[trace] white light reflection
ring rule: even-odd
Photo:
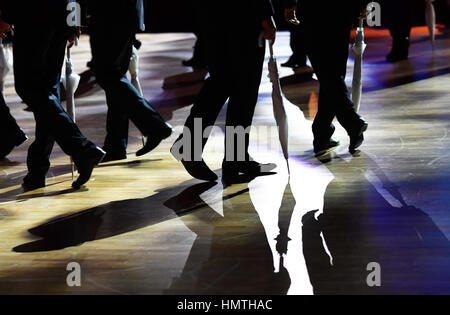
[[[299,160],[290,159],[291,174],[290,179],[285,166],[279,168],[276,175],[258,178],[251,182],[249,186],[251,199],[263,225],[273,254],[275,271],[280,272],[280,256],[277,251],[275,238],[279,235],[280,231],[278,223],[280,208],[284,202],[294,199],[295,203],[289,228],[288,235],[290,239],[287,253],[284,257],[284,267],[288,270],[291,280],[291,285],[288,295],[309,295],[313,294],[303,254],[302,233],[302,218],[308,211],[319,209],[318,215],[323,209],[325,192],[327,187],[334,177],[325,166],[311,165]]]
[[[218,184],[213,187],[199,196],[202,201],[222,217],[224,217],[224,207],[223,192],[224,188],[222,184]]]

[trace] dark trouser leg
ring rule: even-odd
[[[392,49],[391,53],[387,56],[388,60],[393,61],[402,60],[408,58],[410,43],[410,36],[412,24],[412,3],[407,0],[400,0],[396,1],[391,1],[387,4],[389,24],[389,28],[392,38]],[[402,12],[402,14],[397,14],[397,12]]]
[[[193,59],[202,66],[207,64],[208,40],[204,21],[205,17],[208,13],[205,9],[200,1],[195,1],[194,6],[195,29],[195,33],[197,40],[194,48],[194,52]]]
[[[245,130],[245,139],[242,139],[242,135],[230,137],[226,134],[225,144],[226,160],[231,159],[235,161],[248,161],[249,157],[248,153],[249,143],[249,133],[253,118],[258,98],[258,94],[261,81],[263,65],[265,53],[265,48],[260,48],[257,35],[244,38],[239,43],[242,48],[238,53],[232,52],[231,58],[233,65],[231,69],[233,79],[232,90],[227,112],[226,126],[236,129]]]
[[[303,26],[294,26],[296,27],[292,27],[291,32],[290,45],[293,52],[292,58],[298,65],[303,66],[301,65],[306,65],[307,59],[306,47],[305,32]]]
[[[54,139],[51,135],[46,125],[45,126],[45,121],[41,123],[39,116],[35,114],[36,120],[36,129],[35,140],[29,148],[28,153],[27,161],[28,171],[30,175],[31,173],[33,178],[40,179],[45,178],[46,175],[50,168],[50,156],[53,149],[54,143]]]
[[[109,153],[109,154],[126,155],[126,150],[128,143],[129,123],[129,119],[127,113],[121,107],[115,106],[108,106],[106,130],[107,134],[105,140],[104,147],[105,151]],[[107,104],[115,103],[113,100],[108,100],[107,96]]]
[[[309,56],[311,62],[320,82],[319,106],[317,115],[313,124],[313,131],[315,139],[315,144],[323,143],[328,141],[334,132],[335,128],[333,124],[333,120],[336,116],[340,124],[350,133],[361,120],[361,117],[355,112],[353,103],[350,98],[350,94],[345,82],[346,68],[348,56],[350,32],[351,27],[351,23],[343,24],[341,21],[341,25],[337,24],[335,30],[334,37],[328,45],[335,48],[331,54],[320,40],[326,31],[315,31],[314,25],[310,25],[310,40]]]
[[[184,127],[189,129],[192,138],[191,147],[193,153],[197,140],[194,134],[195,119],[202,121],[202,133],[204,137],[201,146],[202,150],[207,142],[209,134],[205,134],[205,129],[214,125],[218,116],[227,99],[230,98],[227,113],[226,126],[234,128],[239,127],[246,129],[251,126],[258,95],[262,72],[265,49],[258,46],[258,35],[240,38],[230,33],[224,33],[220,36],[215,32],[208,39],[208,63],[210,67],[210,76],[200,94],[198,100],[194,105]],[[233,150],[236,156],[238,141],[226,140],[225,150]],[[249,142],[247,133],[245,137],[244,156],[248,157],[247,153]],[[238,50],[233,48],[237,46],[242,48]],[[199,156],[193,156],[198,160]]]
[[[410,0],[398,0],[396,1],[389,1],[387,4],[388,15],[389,21],[389,27],[391,34],[394,38],[409,38],[411,30],[412,23],[413,5]],[[397,13],[401,12],[401,14]]]
[[[212,73],[211,76],[206,82],[200,93],[196,103],[194,104],[188,117],[185,123],[183,137],[190,137],[191,149],[191,158],[195,161],[201,160],[201,155],[206,144],[211,131],[210,127],[214,126],[220,112],[228,98],[228,92],[225,88],[221,78],[217,78]],[[196,122],[201,124],[201,139],[196,132]]]
[[[196,32],[197,39],[194,47],[194,51],[192,59],[199,65],[204,65],[206,62],[206,58],[205,39],[203,34],[202,31],[198,31],[200,32]]]
[[[55,140],[66,154],[72,156],[81,155],[93,145],[81,133],[77,126],[62,107],[59,100],[59,94],[60,74],[64,60],[67,32],[64,27],[58,27],[51,25],[44,26],[45,31],[38,36],[34,36],[35,24],[19,23],[15,27],[14,50],[15,78],[16,90],[19,95],[33,110],[37,123],[36,140],[28,158],[34,169],[44,169],[48,167],[50,139]],[[41,129],[39,125],[46,126]],[[42,167],[37,165],[42,163]]]
[[[165,135],[170,129],[158,112],[143,98],[126,77],[131,57],[133,40],[135,33],[129,24],[121,24],[120,22],[111,24],[109,17],[99,17],[97,16],[93,22],[91,29],[91,39],[94,68],[98,82],[106,92],[109,111],[107,131],[116,131],[112,134],[108,133],[106,144],[112,143],[114,146],[118,145],[122,147],[113,149],[119,150],[125,150],[126,138],[128,127],[125,118],[130,119],[145,136],[155,136],[160,137]]]
[[[26,140],[26,136],[17,124],[15,120],[11,114],[6,104],[2,94],[0,91],[0,132],[1,136],[0,141],[0,159],[2,159],[9,155],[14,148]]]
[[[112,98],[116,96],[111,93],[106,93],[107,103],[108,107],[106,128],[107,134],[105,139],[104,148],[109,154],[125,155],[128,143],[129,125],[129,118],[125,108],[126,104],[120,104]],[[94,54],[94,49],[98,58],[102,58],[101,53],[105,53],[103,49],[98,53],[96,52],[98,51],[95,34],[92,34],[92,29],[90,38],[93,56]],[[126,73],[128,70],[130,56],[127,63],[122,60],[118,60],[116,67],[118,68],[118,72],[122,73]],[[103,73],[101,69],[105,69],[94,66],[98,80],[100,79],[100,83],[104,89],[107,84],[102,83],[105,79],[102,77],[109,75]],[[132,40],[131,37],[127,39],[126,47],[132,49]],[[121,58],[125,59],[128,56],[123,55]]]
[[[15,135],[21,132],[20,128],[17,124],[10,112],[8,106],[7,106],[2,93],[0,91],[0,131],[2,135],[5,139]]]
[[[191,158],[197,161],[201,160],[201,156],[203,149],[207,142],[211,129],[215,124],[221,110],[230,96],[230,78],[228,74],[230,67],[230,60],[227,54],[228,47],[226,41],[226,36],[220,31],[204,32],[205,40],[205,48],[210,75],[200,93],[196,102],[193,106],[189,115],[185,123],[185,131],[182,137],[190,137]],[[195,134],[196,129],[195,124],[196,121],[201,123],[201,132],[202,138]]]

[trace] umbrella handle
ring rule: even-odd
[[[265,44],[264,37],[264,31],[262,31],[259,36],[258,40],[259,48],[263,48]]]
[[[263,48],[265,44],[264,37],[264,32],[263,30],[260,34],[258,41],[259,43],[259,47],[262,48]],[[274,58],[274,53],[273,46],[269,44],[270,55],[273,60]]]

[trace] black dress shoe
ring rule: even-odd
[[[167,124],[167,127],[164,134],[161,136],[149,136],[143,148],[138,151],[137,150],[136,156],[140,157],[151,152],[152,151],[157,147],[158,147],[161,142],[171,136],[171,135],[173,131],[171,127]]]
[[[218,176],[210,169],[204,161],[205,160],[199,161],[188,161],[182,160],[181,162],[188,173],[193,177],[200,180],[213,182],[218,180]]]
[[[225,187],[230,186],[234,184],[239,184],[248,183],[260,176],[272,175],[276,173],[271,171],[277,167],[276,164],[261,164],[257,162],[253,161],[248,162],[224,162],[222,166],[222,182]]]
[[[391,52],[386,56],[387,61],[390,62],[396,62],[408,59],[409,55],[410,40],[408,37],[404,38],[394,37],[393,40],[393,44]]]
[[[46,180],[44,176],[44,178],[38,177],[40,178],[33,177],[33,176],[29,174],[24,178],[22,186],[25,192],[36,190],[42,188],[44,188],[46,185]]]
[[[362,121],[360,126],[356,128],[353,132],[349,134],[350,138],[350,141],[349,152],[353,154],[361,146],[364,141],[364,132],[368,130],[368,126],[367,122],[363,121]]]
[[[102,161],[102,163],[105,163],[110,162],[123,160],[127,159],[127,154],[125,153],[118,153],[106,150],[105,148],[102,149],[107,152],[106,153],[106,154]]]
[[[314,142],[314,152],[316,157],[320,157],[328,154],[335,150],[338,146],[339,148],[340,143],[339,141],[332,139],[331,138],[328,142],[322,143],[318,143]]]
[[[392,51],[391,53],[386,56],[386,60],[389,62],[393,63],[401,61],[406,60],[409,58],[408,53],[402,52],[404,53]]]
[[[73,188],[78,189],[88,182],[91,177],[93,170],[103,159],[106,154],[100,147],[95,147],[90,149],[85,153],[73,158],[75,164],[77,168],[79,174],[80,174],[78,178],[72,185]]]
[[[180,161],[188,173],[194,178],[205,181],[212,182],[217,181],[218,177],[207,165],[203,159],[200,161],[192,161],[193,159],[189,161],[185,160],[182,155],[183,147],[179,145],[179,141],[183,138],[182,134],[175,142],[172,147],[170,151],[173,157],[178,161]]]
[[[237,177],[241,174],[251,176],[255,176],[264,175],[269,173],[277,167],[277,165],[273,163],[266,164],[262,164],[252,160],[249,161],[235,162],[224,161],[222,165],[222,176],[225,178],[230,178]]]
[[[5,158],[12,152],[14,148],[20,146],[29,138],[20,130],[16,135],[7,139],[6,138],[6,143],[1,146],[0,151],[0,160]]]

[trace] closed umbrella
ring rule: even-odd
[[[131,82],[133,86],[134,86],[141,96],[143,96],[143,93],[139,79],[139,58],[137,49],[133,46],[133,50],[131,59],[130,61],[129,70],[131,77]]]
[[[67,112],[74,122],[76,121],[75,100],[75,93],[78,88],[80,81],[80,76],[74,72],[74,69],[71,58],[71,52],[70,48],[67,48],[67,56],[65,73],[62,77],[62,82],[64,86],[66,93],[66,108]],[[74,164],[71,158],[72,172],[72,177],[74,177]]]
[[[352,99],[355,107],[355,111],[359,112],[361,102],[362,90],[362,78],[363,56],[364,52],[367,46],[364,40],[364,28],[363,24],[365,19],[360,19],[359,23],[359,27],[357,28],[355,44],[353,45],[353,49],[355,56],[354,68],[352,88]]]
[[[3,92],[5,80],[7,75],[10,71],[12,67],[12,58],[10,50],[5,46],[4,47],[3,42],[1,38],[0,39],[0,92]]]
[[[435,9],[433,4],[434,0],[425,0],[426,2],[426,11],[425,9],[426,17],[426,21],[430,34],[431,42],[434,50],[435,44],[435,38],[436,20],[436,16]]]
[[[139,57],[138,52],[135,46],[133,46],[133,49],[129,67],[129,71],[131,78],[131,82],[133,86],[134,86],[141,96],[144,96],[143,93],[139,78]],[[142,136],[142,142],[144,146],[145,144],[145,138],[146,137]]]
[[[287,163],[289,170],[289,162],[288,164],[289,156],[288,146],[289,142],[289,129],[287,116],[283,100],[278,68],[277,61],[274,55],[273,46],[269,44],[270,50],[270,57],[268,66],[269,70],[269,77],[273,87],[272,97],[273,103],[273,107],[275,119],[278,126],[279,132],[279,138],[283,153]]]

